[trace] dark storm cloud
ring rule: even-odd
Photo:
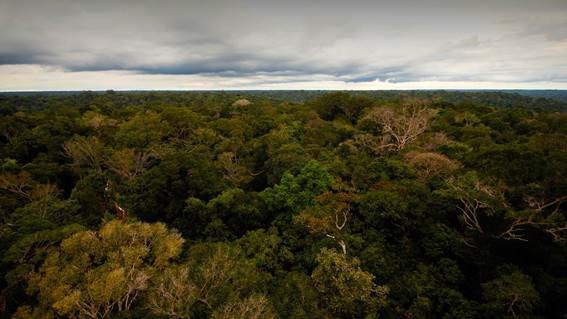
[[[0,54],[0,65],[13,64],[33,64],[39,62],[39,61],[35,59],[34,55],[29,53],[30,52],[3,52],[1,53]]]
[[[449,81],[534,81],[538,80],[563,81],[567,76],[567,2],[562,0],[533,1],[511,0],[470,2],[442,0],[414,1],[308,1],[273,2],[267,1],[166,1],[1,0],[0,5],[0,65],[36,64],[61,68],[70,72],[119,70],[148,74],[200,74],[224,77],[266,76],[293,82],[293,77],[321,76],[354,83],[378,80],[396,82],[436,80]]]

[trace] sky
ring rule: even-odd
[[[0,91],[41,90],[116,90],[325,89],[367,90],[388,89],[567,89],[567,0],[376,0],[372,1],[296,0],[279,1],[103,0],[0,0]]]

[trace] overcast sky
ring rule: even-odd
[[[272,1],[83,0],[0,0],[0,90],[163,89],[391,89],[436,88],[567,88],[567,0],[468,0]]]

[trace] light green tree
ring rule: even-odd
[[[167,269],[162,273],[153,278],[145,303],[146,307],[155,315],[173,318],[188,318],[199,317],[199,314],[211,312],[215,309],[219,311],[220,318],[234,318],[227,315],[238,313],[253,315],[249,311],[253,312],[262,310],[267,306],[264,299],[250,299],[241,300],[241,296],[247,296],[257,284],[258,273],[251,260],[244,259],[239,248],[226,244],[198,244],[191,247],[187,262]]]
[[[38,271],[30,277],[28,292],[38,294],[39,306],[46,313],[51,312],[59,316],[93,318],[108,318],[117,312],[130,310],[142,292],[146,290],[150,279],[169,265],[171,259],[179,255],[183,241],[178,233],[168,230],[165,225],[160,223],[152,224],[114,220],[104,224],[99,231],[85,231],[77,233],[62,242],[57,250],[48,255],[45,261]]]
[[[360,263],[358,259],[349,257],[334,250],[324,249],[316,257],[318,264],[311,276],[313,280],[315,287],[319,292],[324,305],[333,313],[349,314],[354,315],[361,311],[365,311],[371,313],[378,310],[384,303],[388,292],[388,288],[384,286],[377,286],[374,282],[374,276],[360,268]]]
[[[253,295],[245,299],[228,303],[223,306],[212,314],[211,318],[216,319],[239,319],[243,318],[256,319],[275,319],[277,316],[268,298],[263,295]]]

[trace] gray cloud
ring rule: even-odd
[[[352,83],[380,80],[394,82],[430,81],[498,81],[519,82],[542,81],[567,81],[567,3],[563,0],[543,0],[459,1],[439,0],[417,1],[292,1],[286,2],[252,1],[171,1],[1,0],[0,5],[0,65],[36,64],[74,72],[115,70],[158,75],[203,75],[227,78],[260,76],[267,83],[278,81],[289,82],[310,79],[331,79]]]

